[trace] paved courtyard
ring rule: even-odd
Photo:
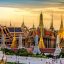
[[[29,57],[25,57],[17,56],[13,55],[15,56],[7,55],[7,62],[16,62],[28,64],[64,64],[64,58],[56,59],[56,60],[51,58],[47,59],[45,58],[39,58]]]

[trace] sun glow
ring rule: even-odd
[[[53,13],[54,18],[53,22],[54,20],[54,24],[55,28],[59,29],[60,21],[61,18],[60,17],[61,12],[63,15],[64,11],[63,13],[64,9],[59,9],[59,7],[53,7],[47,8],[49,7],[45,8],[18,8],[4,7],[0,7],[0,24],[9,26],[10,20],[12,24],[12,26],[16,25],[14,26],[21,26],[21,25],[23,21],[24,18],[25,25],[28,27],[32,27],[33,23],[34,23],[36,27],[38,26],[39,22],[39,15],[41,11],[42,11],[42,12],[44,16],[43,15],[44,21],[43,19],[44,24],[44,28],[45,27],[49,28],[51,20],[51,13]]]

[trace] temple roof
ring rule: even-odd
[[[21,27],[15,27],[15,32],[22,32]],[[14,32],[14,27],[8,27],[8,28],[10,32]]]
[[[56,48],[44,48],[40,49],[42,53],[54,53],[55,49]]]

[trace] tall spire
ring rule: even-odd
[[[24,17],[23,20],[21,27],[25,27],[24,21]]]
[[[61,39],[63,38],[64,40],[64,32],[63,21],[62,14],[61,16],[61,20],[60,29],[58,33]]]
[[[35,27],[34,22],[33,24],[33,30]]]
[[[43,34],[42,29],[43,31],[43,27],[41,26],[43,26],[42,17],[42,12],[40,15],[40,20],[42,24],[40,24],[40,32],[41,32],[39,44],[39,48],[45,48],[45,47],[42,35]]]
[[[61,20],[60,31],[64,30],[63,29],[63,19],[61,14]]]
[[[11,20],[10,23],[10,28],[12,25],[11,24]]]
[[[52,19],[51,23],[50,28],[53,32],[54,29],[53,24],[53,13],[52,15]]]
[[[43,16],[42,11],[40,14],[40,18],[39,27],[41,27],[41,25],[43,29]]]
[[[40,18],[39,27],[42,31],[43,32],[42,35],[44,35],[44,30],[43,19],[43,15],[41,11]]]

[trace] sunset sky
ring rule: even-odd
[[[53,19],[54,23],[54,25],[55,29],[59,29],[60,21],[61,21],[61,17],[60,17],[62,13],[63,17],[64,19],[64,15],[63,16],[64,13],[64,0],[0,0],[0,24],[3,25],[9,26],[10,22],[12,23],[12,26],[21,26],[21,25],[23,21],[24,18],[25,25],[28,27],[32,27],[33,23],[35,24],[35,27],[37,27],[39,23],[39,17],[41,10],[44,16],[44,21],[43,19],[44,25],[45,28],[49,28],[50,27],[51,19],[51,14],[53,13],[54,18],[53,16],[54,21]]]

